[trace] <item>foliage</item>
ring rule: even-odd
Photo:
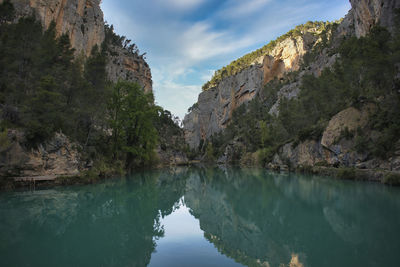
[[[277,93],[292,75],[287,75],[284,79],[271,81],[254,99],[247,104],[241,106],[234,111],[232,119],[223,134],[216,135],[213,140],[214,148],[220,152],[233,140],[242,143],[246,149],[243,153],[259,151],[259,161],[263,164],[271,160],[273,155],[281,145],[290,142],[295,146],[299,143],[310,139],[319,140],[330,119],[336,114],[346,108],[352,106],[360,108],[367,103],[375,103],[377,110],[373,115],[366,127],[379,133],[374,140],[362,135],[362,130],[355,132],[343,131],[341,136],[350,139],[354,138],[356,150],[369,153],[376,157],[387,158],[393,154],[400,130],[400,84],[396,77],[396,64],[400,59],[397,55],[400,48],[397,35],[392,36],[386,29],[374,26],[369,35],[360,38],[352,37],[343,40],[337,49],[341,56],[332,67],[323,70],[320,76],[308,75],[302,76],[301,90],[297,98],[288,99],[284,98],[280,99],[279,112],[277,116],[269,114],[270,108],[278,100]]]
[[[152,94],[145,94],[138,84],[124,81],[119,81],[113,88],[109,105],[110,119],[110,123],[112,131],[113,149],[113,159],[120,159],[119,152],[121,151],[126,153],[126,166],[129,171],[135,167],[144,166],[155,158],[154,151],[157,141],[157,132],[153,122],[158,118],[158,107],[153,105],[154,100]]]
[[[106,25],[106,39],[102,46],[94,46],[89,56],[75,56],[75,51],[71,46],[68,35],[62,35],[57,37],[55,23],[51,23],[47,30],[43,29],[40,22],[31,17],[20,18],[17,23],[9,23],[14,20],[13,6],[6,0],[0,7],[0,91],[1,127],[18,128],[24,131],[27,138],[24,146],[33,148],[52,137],[55,132],[61,131],[71,139],[82,145],[82,160],[94,161],[93,172],[100,174],[120,171],[120,162],[128,169],[146,165],[155,159],[154,154],[159,135],[165,131],[171,136],[181,131],[174,121],[170,113],[154,105],[153,95],[144,93],[139,85],[121,81],[115,85],[106,80],[106,63],[111,52],[110,45],[120,46],[130,53],[138,53],[137,47],[124,37],[120,37],[113,32],[113,27]]]
[[[394,186],[399,186],[400,184],[400,174],[391,172],[390,173],[386,173],[383,178],[382,183]]]
[[[14,7],[10,1],[11,0],[6,0],[1,4],[0,5],[0,24],[3,24],[7,22],[11,22],[14,19],[15,15],[15,11]]]
[[[356,176],[356,170],[353,168],[347,168],[341,167],[343,168],[339,168],[336,174],[336,176],[338,179],[349,180],[354,180]]]
[[[206,161],[212,162],[214,159],[215,161],[214,152],[213,146],[211,142],[208,142],[207,146],[206,147],[206,154],[205,152],[206,157]]]
[[[338,25],[338,22],[322,22],[318,21],[314,22],[310,21],[306,23],[301,25],[300,25],[274,40],[269,43],[261,48],[246,55],[232,62],[228,65],[216,71],[210,81],[203,85],[203,90],[207,90],[218,85],[221,80],[225,78],[236,74],[248,67],[254,63],[256,59],[267,54],[271,53],[276,46],[280,43],[286,39],[291,38],[295,38],[303,35],[307,32],[314,35],[322,35],[322,41],[324,44],[327,42],[328,34],[329,30],[334,26],[331,25]]]
[[[8,148],[9,148],[10,144],[11,144],[9,139],[8,137],[8,133],[7,129],[5,129],[1,132],[0,133],[0,151],[2,151]]]
[[[128,39],[124,36],[120,36],[115,33],[114,30],[114,26],[109,24],[105,23],[105,41],[103,47],[104,49],[108,49],[110,45],[111,46],[115,46],[120,47],[125,49],[130,53],[134,54],[138,54],[139,50],[136,44],[132,43],[131,44],[132,40]]]
[[[179,125],[180,122],[178,117],[173,115],[170,111],[164,110],[159,106],[158,118],[155,122],[155,126],[158,132],[160,147],[164,151],[168,150],[179,151],[185,151],[188,153],[190,152],[185,142],[183,132]]]

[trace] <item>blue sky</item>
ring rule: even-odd
[[[202,85],[211,77],[213,72],[241,56],[262,46],[298,25],[310,20],[331,21],[345,16],[350,8],[349,0],[102,0],[102,7],[105,19],[109,24],[113,24],[118,34],[126,36],[139,46],[141,53],[147,52],[146,58],[152,70],[154,94],[157,104],[170,111],[182,119],[188,108],[196,101]]]

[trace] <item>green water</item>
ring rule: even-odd
[[[184,169],[144,172],[127,178],[111,180],[100,184],[85,186],[75,186],[29,192],[0,193],[0,266],[244,266],[308,266],[399,266],[400,240],[400,189],[374,184],[339,181],[318,177],[271,173],[263,170],[245,169]]]

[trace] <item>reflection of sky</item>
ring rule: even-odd
[[[171,214],[162,219],[160,223],[165,228],[165,236],[162,238],[156,241],[156,251],[152,254],[149,266],[243,266],[219,253],[215,247],[204,238],[203,232],[200,228],[199,221],[190,214],[188,207],[182,204],[180,207]]]
[[[142,53],[147,52],[146,56],[152,72],[154,84],[154,90],[157,103],[182,118],[189,107],[196,101],[202,85],[210,78],[214,71],[249,52],[259,48],[286,32],[295,26],[311,20],[335,20],[344,16],[350,8],[349,0],[144,0],[102,0],[102,7],[105,18],[108,22],[115,25],[117,33],[125,35],[136,43]]]

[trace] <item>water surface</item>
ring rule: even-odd
[[[374,184],[334,180],[315,176],[304,176],[292,174],[278,174],[256,169],[182,168],[183,169],[142,172],[127,178],[111,180],[97,185],[63,187],[46,190],[0,193],[0,266],[324,266],[399,266],[398,254],[400,250],[400,189]]]

